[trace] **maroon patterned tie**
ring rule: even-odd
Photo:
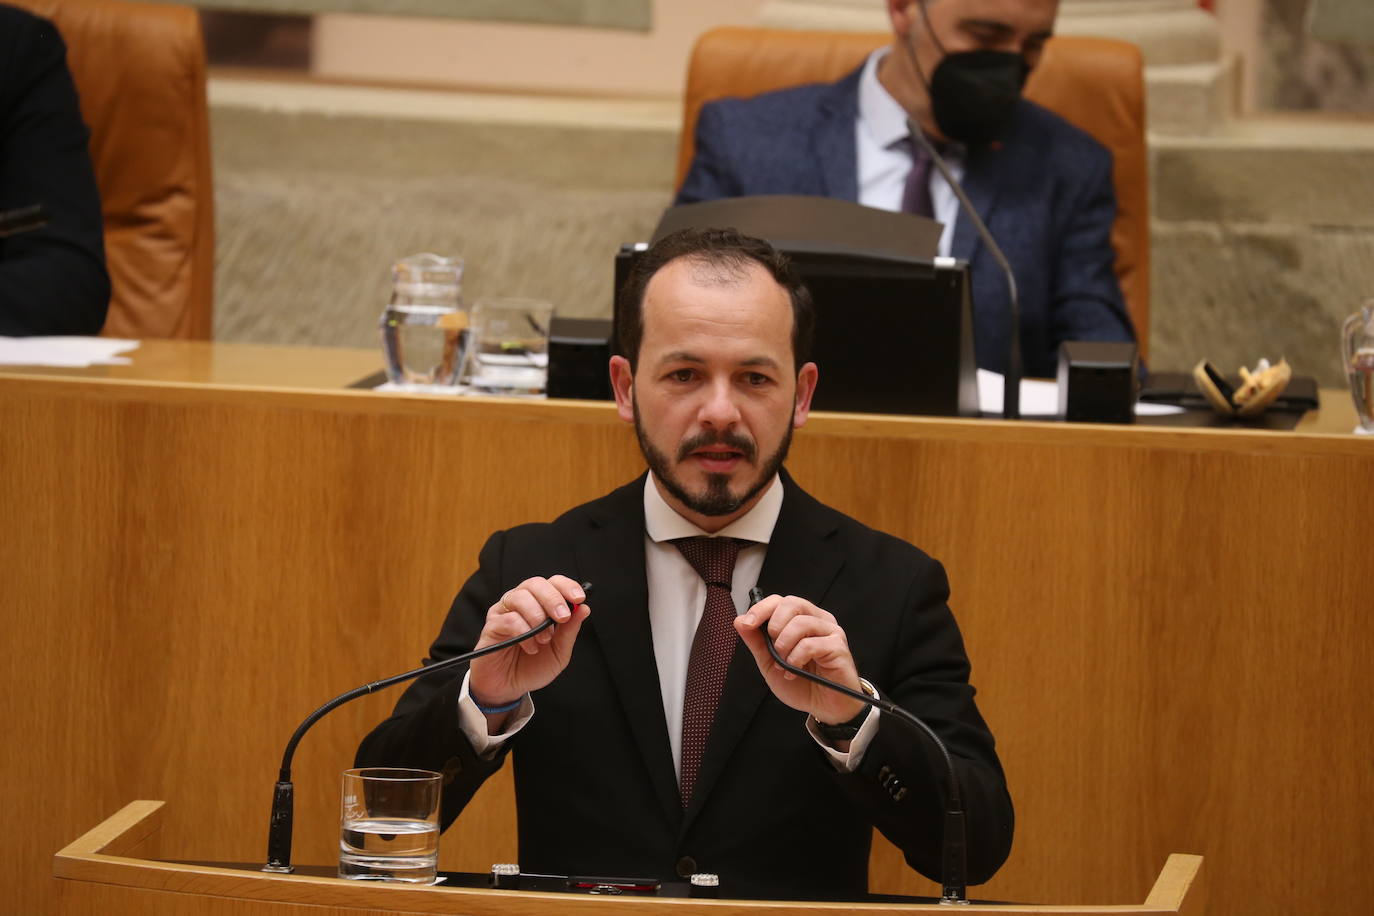
[[[731,595],[732,570],[743,542],[727,537],[694,537],[675,540],[675,544],[689,563],[705,582],[707,587],[704,611],[695,633],[688,665],[683,706],[680,758],[680,796],[684,809],[689,802],[718,705],[737,637],[732,622],[737,613]]]
[[[905,184],[902,205],[902,212],[933,218],[934,214],[932,197],[930,190],[930,179],[933,162],[930,155],[923,145],[909,137],[901,141],[902,147],[911,153],[912,165]]]

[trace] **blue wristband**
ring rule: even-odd
[[[480,712],[486,715],[497,715],[510,712],[520,707],[523,701],[523,697],[505,705],[490,707],[484,705],[473,695],[469,692],[469,697]]]

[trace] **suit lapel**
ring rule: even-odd
[[[595,586],[589,602],[594,610],[586,626],[600,645],[631,730],[658,799],[670,824],[679,823],[682,812],[660,690],[649,616],[645,566],[643,494],[644,477],[601,500],[591,515],[591,533],[576,545],[579,568]]]
[[[817,118],[812,134],[812,153],[821,173],[822,196],[852,201],[858,201],[857,160],[855,130],[858,108],[857,100],[860,69],[831,86],[818,105]]]
[[[995,204],[998,190],[998,180],[1006,154],[1004,149],[981,148],[971,150],[966,161],[965,173],[962,184],[971,203],[986,225],[990,220],[991,212]],[[975,227],[965,214],[960,213],[956,220],[954,236],[951,245],[951,256],[971,262],[982,244]]]
[[[759,578],[759,585],[766,594],[787,594],[801,596],[823,607],[825,595],[844,562],[837,551],[825,549],[825,543],[836,529],[823,507],[796,485],[783,470],[784,499]],[[727,765],[769,691],[754,660],[742,642],[737,642],[720,703],[682,828],[688,829]]]
[[[971,149],[968,155],[962,184],[974,208],[987,225],[991,225],[993,211],[1006,184],[1015,180],[1018,163],[1024,171],[1028,162],[1038,161],[1038,157],[1033,155],[1038,144],[1036,138],[1026,129],[1023,106],[1017,110],[1005,139],[993,145]],[[951,256],[971,262],[982,245],[975,228],[967,218],[960,213],[951,246]]]

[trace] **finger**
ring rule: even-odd
[[[566,658],[570,653],[579,633],[583,622],[590,616],[591,610],[590,606],[586,604],[578,604],[574,608],[568,621],[559,625],[553,633],[553,650],[562,657]]]
[[[500,605],[494,605],[489,613],[475,648],[482,648],[499,643],[528,632],[529,627],[523,616],[514,612],[502,612]],[[528,653],[533,647],[531,641],[519,644]]]
[[[549,576],[549,582],[562,596],[570,609],[581,603],[585,602],[587,596],[582,584],[564,575]]]
[[[774,645],[780,656],[787,658],[798,643],[807,637],[827,636],[839,630],[836,626],[817,617],[801,614],[792,617],[781,630],[773,638]],[[768,630],[772,631],[771,623]]]
[[[751,625],[747,620],[747,615],[736,618],[734,622],[735,628],[741,639],[754,658],[760,672],[766,675],[770,669],[777,668],[765,645],[763,636],[758,628],[761,622],[757,622]]]
[[[855,667],[846,642],[840,634],[803,638],[785,657],[789,664],[799,668],[804,668],[809,665],[821,670],[847,672]]]
[[[559,622],[566,620],[571,616],[571,609],[563,591],[553,581],[540,577],[533,577],[522,582],[519,588],[529,593],[538,603],[542,616],[538,622],[547,617]],[[580,591],[580,587],[563,577],[565,581]]]
[[[747,609],[746,613],[737,619],[743,623],[744,627],[752,630],[766,623],[782,599],[779,595],[771,595],[764,598]]]
[[[805,599],[794,596],[786,596],[780,600],[779,605],[770,618],[767,631],[776,639],[793,619],[801,617],[819,620],[834,624],[833,616]]]

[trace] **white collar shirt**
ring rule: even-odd
[[[857,173],[859,204],[891,211],[900,211],[907,177],[911,169],[912,157],[902,142],[909,137],[906,110],[891,96],[878,79],[878,64],[892,49],[885,47],[873,52],[866,61],[860,79],[858,93],[858,115],[855,125]],[[958,217],[958,201],[953,191],[938,170],[932,169],[930,179],[931,196],[935,218],[945,226],[939,245],[939,255],[950,256],[954,226]],[[943,154],[956,180],[963,181],[964,159],[961,148],[953,147]]]

